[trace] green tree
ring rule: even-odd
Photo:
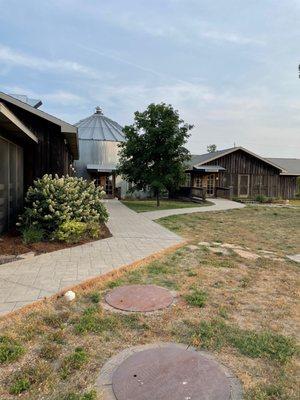
[[[212,153],[217,151],[217,147],[216,144],[210,144],[212,145],[208,145],[207,148],[207,152]]]
[[[157,206],[160,206],[160,198],[162,191],[167,190],[169,193],[178,188],[180,184],[184,179],[184,164],[190,157],[189,151],[184,147],[190,134],[189,131],[193,126],[185,123],[179,116],[178,111],[174,110],[172,106],[163,103],[159,104],[150,104],[144,112],[135,112],[133,125],[125,126],[124,130],[126,141],[120,144],[120,157],[118,170],[122,177],[128,181],[133,183],[133,189],[142,190],[150,187],[154,193],[157,200]]]

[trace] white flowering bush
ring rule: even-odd
[[[105,194],[101,187],[95,186],[95,184],[81,178],[65,176],[59,178],[56,174],[54,178],[52,175],[45,175],[40,179],[36,180],[33,185],[28,189],[25,200],[25,207],[23,215],[20,217],[18,225],[23,229],[31,226],[35,226],[46,232],[47,236],[53,236],[53,233],[64,223],[70,221],[75,221],[89,223],[98,223],[107,221],[108,215],[106,208],[101,200]]]

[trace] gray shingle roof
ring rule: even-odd
[[[216,160],[222,156],[229,154],[235,151],[241,150],[252,156],[257,158],[271,165],[276,168],[280,171],[282,175],[295,175],[292,173],[288,173],[288,171],[283,165],[279,164],[279,160],[285,160],[283,159],[269,158],[264,158],[242,147],[235,147],[226,149],[214,152],[202,154],[203,155],[192,155],[190,161],[186,164],[191,167],[204,164],[204,163]],[[299,167],[295,167],[297,171]],[[292,160],[290,159],[285,159],[286,160]],[[217,160],[216,163],[217,165]]]
[[[211,160],[211,159],[221,157],[221,156],[226,154],[235,148],[229,148],[231,149],[227,149],[204,154],[200,155],[192,155],[190,160],[189,160],[187,164],[190,166],[194,166],[198,164],[202,164]]]
[[[266,158],[266,160],[281,166],[285,171],[281,174],[284,175],[299,175],[300,177],[300,159],[292,158]]]
[[[118,123],[104,116],[100,108],[97,106],[96,111],[93,115],[81,120],[74,125],[78,127],[78,135],[79,139],[84,140],[114,141],[119,142],[126,141],[123,132],[122,133],[123,128]]]

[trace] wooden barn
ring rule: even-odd
[[[263,195],[269,197],[279,197],[285,199],[290,199],[295,197],[296,193],[296,180],[300,173],[300,159],[269,159],[261,157],[242,147],[235,147],[228,149],[200,155],[193,155],[186,170],[187,176],[186,183],[182,190],[183,193],[191,197],[202,197],[204,193],[208,197],[222,197],[231,198],[235,197],[244,198],[254,198],[259,195]]]
[[[0,92],[0,233],[7,229],[14,224],[16,217],[22,206],[25,191],[33,182],[33,180],[42,176],[47,173],[62,175],[70,173],[74,159],[78,159],[78,147],[77,128],[53,116],[42,111],[37,108],[41,103],[40,101],[32,102],[16,98]]]

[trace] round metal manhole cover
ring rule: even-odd
[[[169,290],[155,285],[127,285],[125,286],[117,287],[107,294],[105,298],[106,302],[111,306],[119,310],[135,312],[147,312],[159,310],[170,306],[173,301],[173,295]]]
[[[231,389],[230,382],[224,371],[217,362],[202,355],[195,351],[191,351],[175,346],[159,348],[146,350],[133,354],[128,358],[117,368],[112,377],[112,389],[117,400],[217,400],[229,400],[231,397]]]

